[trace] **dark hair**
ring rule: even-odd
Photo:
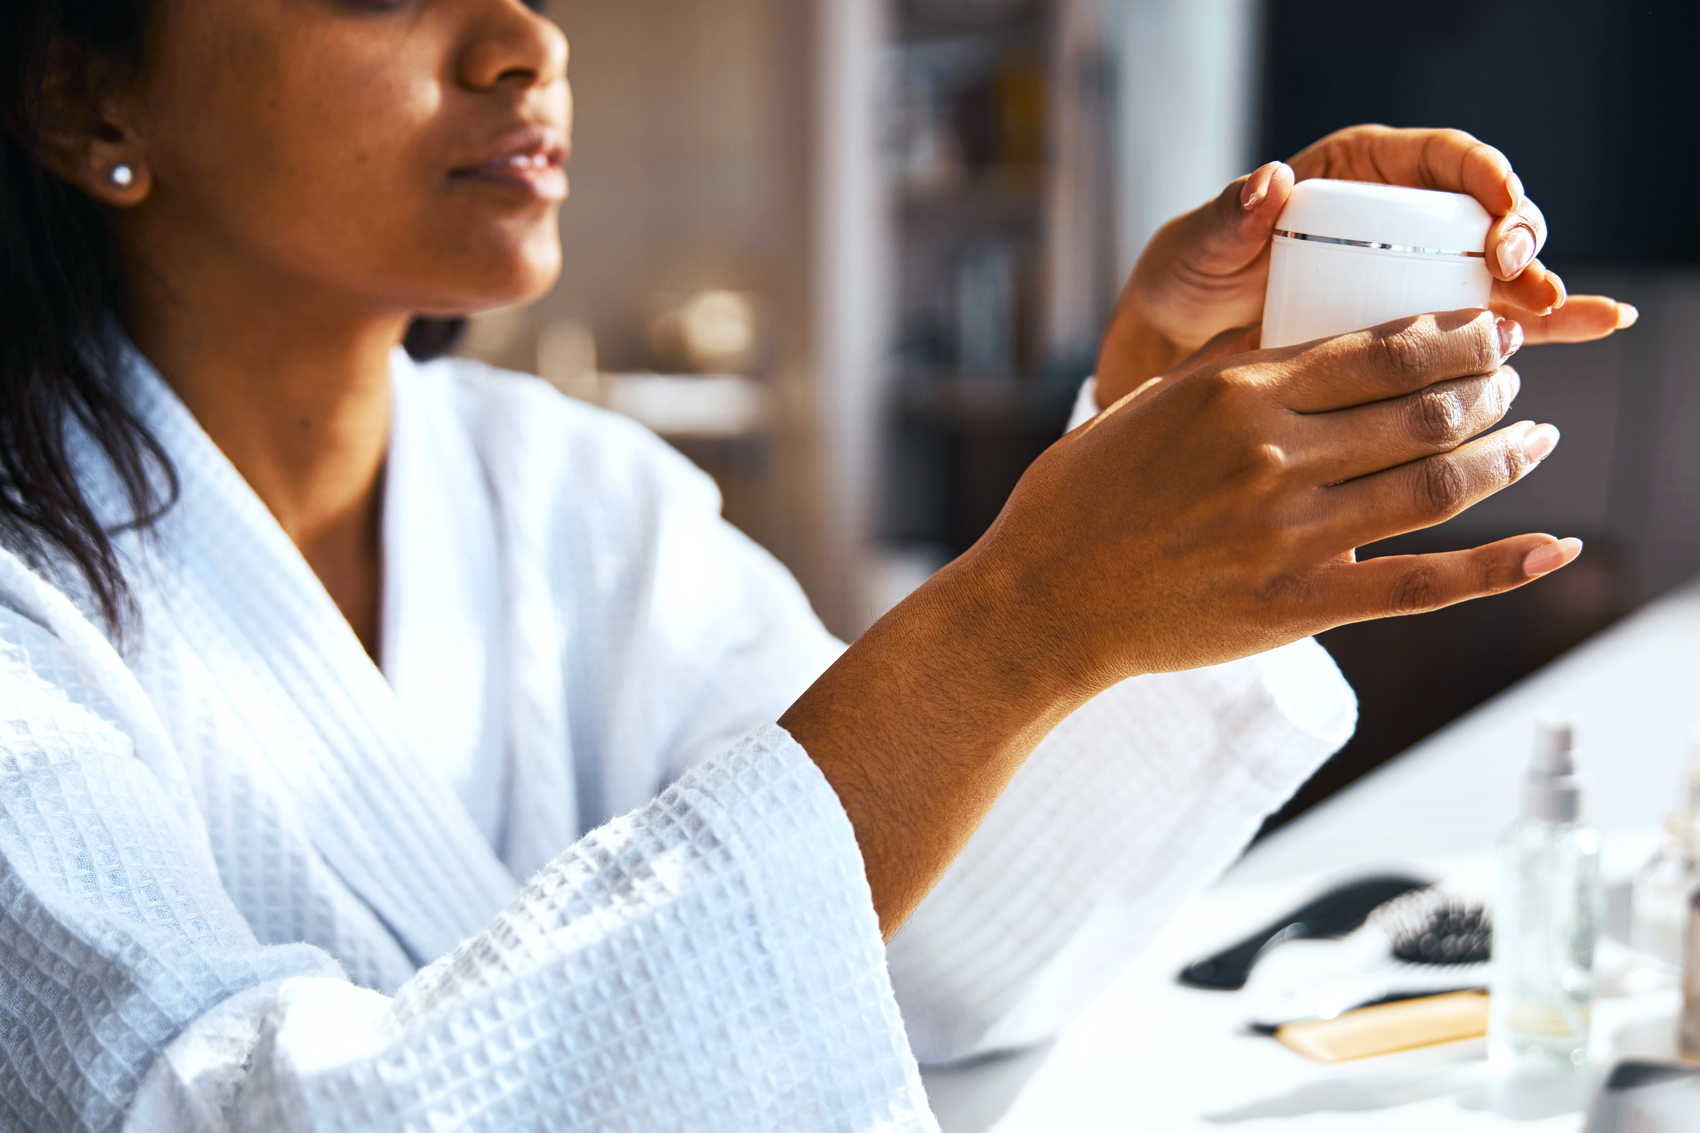
[[[135,607],[111,539],[125,529],[148,529],[175,501],[179,483],[168,456],[133,409],[124,389],[123,338],[118,319],[122,275],[119,249],[107,216],[91,198],[45,169],[39,158],[45,85],[57,51],[76,50],[138,65],[154,0],[8,0],[0,20],[0,423],[0,542],[40,569],[58,551],[84,576],[110,631],[118,636]],[[128,499],[130,521],[110,529],[102,525],[85,493],[67,447],[72,428],[85,430],[112,466]],[[404,342],[415,358],[431,357],[453,348],[464,319],[417,319]]]

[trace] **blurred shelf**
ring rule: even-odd
[[[1055,425],[1055,436],[1059,437],[1079,388],[1076,384],[1054,382],[1032,377],[997,378],[915,372],[900,381],[897,403],[900,416],[976,431],[1024,431],[1037,427],[1050,431]]]
[[[1043,25],[1043,4],[1038,0],[907,0],[897,6],[895,26],[899,39],[906,43],[923,43],[969,37],[983,42],[1007,39],[1020,43],[1029,42],[1039,34]]]
[[[600,403],[610,409],[630,417],[667,438],[739,438],[760,434],[770,421],[770,390],[755,379],[734,375],[679,375],[652,373],[600,374]]]
[[[946,377],[918,372],[905,376],[894,404],[894,438],[884,534],[887,539],[939,546],[952,556],[968,549],[991,524],[1027,467],[1061,436],[1079,386],[1034,378],[993,379],[970,377]]]
[[[1037,222],[1043,187],[1043,167],[1036,165],[991,167],[976,173],[964,173],[960,180],[937,185],[898,183],[895,195],[899,207],[909,213],[952,218],[988,217],[1003,220],[1014,214]]]

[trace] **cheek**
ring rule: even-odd
[[[558,271],[560,255],[554,208],[519,215],[492,211],[451,191],[446,175],[455,147],[468,144],[455,130],[442,81],[451,47],[418,28],[401,35],[377,23],[320,19],[318,28],[237,17],[181,41],[189,58],[168,60],[156,108],[164,129],[158,166],[163,204],[225,254],[249,258],[258,272],[277,272],[378,307],[417,309],[469,308],[510,302],[545,288]]]

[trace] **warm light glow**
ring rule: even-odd
[[[692,363],[704,370],[733,368],[747,359],[755,344],[755,313],[750,299],[742,293],[717,289],[702,292],[690,299],[680,310],[680,331],[684,348]]]

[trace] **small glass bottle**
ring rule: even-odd
[[[1580,822],[1580,784],[1575,775],[1572,727],[1567,724],[1541,724],[1525,786],[1524,813],[1503,835],[1498,849],[1491,987],[1489,1046],[1495,1066],[1507,1071],[1573,1071],[1585,1061],[1595,988],[1594,956],[1603,909],[1598,832]]]
[[[1685,935],[1684,992],[1684,1005],[1679,1028],[1678,1042],[1683,1058],[1700,1061],[1700,890],[1690,896],[1688,922]]]
[[[1700,736],[1690,742],[1681,806],[1667,818],[1664,838],[1658,851],[1636,874],[1631,893],[1631,945],[1643,954],[1661,960],[1675,968],[1683,964],[1682,941],[1692,893],[1700,884]]]
[[[1659,850],[1635,875],[1632,888],[1631,945],[1644,955],[1664,962],[1674,968],[1682,964],[1682,941],[1689,910],[1688,898],[1700,883],[1700,858],[1680,816],[1672,815],[1667,820],[1665,837]]]

